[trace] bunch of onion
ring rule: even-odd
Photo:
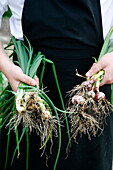
[[[60,152],[61,144],[61,133],[60,120],[58,114],[58,110],[55,106],[51,100],[44,91],[42,81],[44,73],[45,67],[45,63],[47,62],[52,64],[52,67],[58,91],[62,105],[64,105],[63,100],[58,81],[56,72],[55,67],[53,62],[45,58],[46,57],[40,53],[42,52],[38,52],[37,56],[33,54],[33,49],[30,44],[27,38],[26,39],[28,46],[25,46],[24,42],[20,40],[16,41],[14,37],[12,37],[12,42],[7,46],[14,45],[14,49],[17,55],[17,60],[18,58],[17,64],[20,66],[24,73],[33,78],[36,74],[39,69],[40,63],[42,63],[40,78],[40,88],[38,87],[29,86],[21,82],[18,88],[17,93],[11,91],[10,85],[7,86],[0,95],[0,120],[1,120],[0,124],[0,128],[1,130],[4,126],[8,128],[8,134],[6,152],[6,157],[5,166],[4,170],[7,166],[8,156],[11,130],[14,130],[16,139],[17,146],[16,147],[13,154],[11,164],[12,164],[16,154],[17,152],[17,157],[21,156],[20,155],[20,148],[19,146],[22,140],[24,135],[26,135],[26,170],[28,169],[29,155],[29,136],[32,131],[36,131],[37,134],[40,138],[40,149],[43,149],[43,154],[49,140],[50,141],[52,145],[52,136],[58,137],[58,150],[55,161],[54,168],[55,170],[57,164]],[[21,124],[23,127],[21,133],[21,135],[19,135],[18,130],[20,129],[18,129]]]
[[[18,125],[22,123],[23,127],[23,128],[27,128],[30,134],[33,130],[36,130],[36,133],[40,136],[41,142],[41,148],[42,148],[47,145],[46,144],[47,141],[50,137],[52,140],[52,133],[54,130],[56,137],[57,135],[57,128],[58,120],[56,116],[53,116],[51,108],[46,100],[44,100],[44,97],[42,91],[37,88],[30,88],[25,85],[22,83],[21,83],[18,89],[15,100],[16,104],[16,115],[15,113],[11,119],[10,117],[9,123],[6,125],[9,126],[15,130],[18,126]],[[47,95],[46,96],[47,98]]]
[[[76,85],[69,93],[69,99],[67,109],[67,111],[71,112],[70,116],[71,132],[72,137],[77,143],[77,137],[78,135],[87,134],[89,139],[93,136],[95,137],[98,133],[103,131],[105,119],[109,115],[113,108],[112,104],[107,100],[105,95],[104,93],[100,91],[99,87],[100,83],[103,78],[104,74],[104,70],[102,70],[100,71],[89,78],[86,78],[86,81],[82,82],[80,85]],[[113,31],[113,27],[109,32],[106,38],[102,48],[101,52],[99,56],[99,59],[105,54],[110,52],[113,51],[113,43],[111,43],[110,37]],[[76,74],[78,76],[82,76],[77,73]]]

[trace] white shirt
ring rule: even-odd
[[[0,28],[1,26],[2,15],[3,15],[5,11],[7,11],[9,5],[10,10],[11,8],[12,15],[10,19],[10,28],[11,34],[17,38],[18,39],[22,39],[23,35],[22,28],[21,20],[22,14],[24,3],[25,0],[0,0]],[[113,25],[113,0],[100,0],[101,8],[102,21],[103,29],[103,37],[105,38],[106,35],[110,29]]]

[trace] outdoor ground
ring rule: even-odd
[[[2,24],[2,28],[0,30],[0,39],[4,44],[8,44],[7,43],[9,40],[11,36],[9,26],[9,20],[7,19],[3,19]]]

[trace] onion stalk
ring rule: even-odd
[[[14,46],[14,51],[17,55],[17,59],[19,59],[15,62],[20,66],[24,73],[33,78],[34,78],[41,63],[43,64],[40,81],[40,88],[36,86],[34,87],[21,82],[16,93],[12,91],[10,85],[7,86],[0,95],[0,120],[1,118],[0,127],[1,130],[4,127],[8,127],[8,135],[6,153],[5,169],[7,168],[9,145],[11,138],[10,139],[11,130],[14,130],[16,139],[16,146],[12,157],[11,164],[12,164],[16,154],[17,152],[17,157],[21,156],[21,152],[19,146],[22,140],[24,135],[26,136],[26,170],[28,170],[29,154],[29,141],[28,143],[30,133],[32,133],[32,131],[36,131],[37,134],[40,138],[40,143],[39,150],[43,149],[42,153],[44,153],[45,149],[49,140],[50,141],[52,142],[53,133],[55,135],[54,136],[58,137],[58,151],[56,157],[55,163],[53,169],[55,170],[56,168],[60,153],[61,143],[61,134],[60,119],[58,113],[59,110],[57,109],[51,100],[44,91],[42,87],[43,78],[45,67],[45,63],[47,62],[52,64],[53,71],[58,91],[62,105],[63,110],[64,108],[64,104],[62,95],[60,89],[54,64],[53,62],[45,58],[46,57],[40,53],[42,52],[38,52],[38,54],[34,55],[33,53],[33,49],[27,38],[26,38],[28,45],[29,46],[25,46],[24,42],[20,40],[16,41],[14,37],[12,37],[11,45],[15,45]],[[18,133],[18,129],[21,123],[22,127],[23,126],[22,130],[21,135]],[[67,129],[68,127],[68,122],[66,122],[67,124]],[[9,47],[10,45],[8,45],[8,49]],[[50,153],[51,155],[51,150]]]

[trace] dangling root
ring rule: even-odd
[[[91,136],[96,136],[98,129],[100,129],[99,124],[93,117],[85,113],[81,113],[81,115],[77,114],[78,115],[71,114],[70,118],[71,128],[71,132],[72,136],[77,143],[76,138],[78,134],[82,135],[82,133],[85,134],[87,134],[89,139],[91,139]]]
[[[103,124],[106,118],[110,113],[112,109],[112,107],[110,103],[106,98],[104,94],[95,88],[94,89],[93,85],[88,82],[86,82],[76,86],[69,92],[69,98],[67,110],[69,112],[71,112],[70,116],[71,131],[72,137],[76,143],[77,134],[78,135],[87,134],[89,139],[91,139],[91,136],[96,136],[99,130],[102,131],[103,129]]]
[[[24,127],[28,127],[30,134],[34,129],[39,136],[40,136],[41,144],[41,148],[43,148],[46,144],[49,139],[52,139],[52,135],[53,131],[56,137],[57,135],[57,126],[59,122],[55,116],[52,116],[52,113],[50,108],[48,104],[40,97],[39,96],[37,92],[25,92],[23,96],[22,95],[20,99],[20,96],[16,98],[16,107],[17,111],[15,115],[11,118],[7,126],[10,125],[14,130],[21,122],[23,126]]]

